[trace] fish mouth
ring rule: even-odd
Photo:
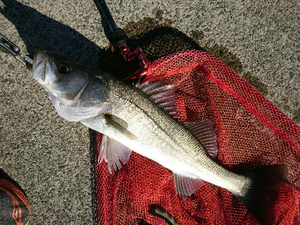
[[[47,60],[48,59],[47,55],[47,51],[43,50],[38,50],[34,56],[33,61],[32,72],[33,78],[37,80],[38,81],[45,81],[46,70]]]
[[[43,62],[47,57],[47,51],[43,50],[38,50],[35,55],[33,60],[35,63],[34,62],[35,66],[36,67],[37,67],[43,63]]]

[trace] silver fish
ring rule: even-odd
[[[240,175],[229,171],[216,163],[211,155],[215,155],[217,148],[216,136],[212,124],[209,120],[183,124],[179,122],[173,117],[175,110],[174,104],[175,98],[173,85],[162,85],[158,82],[137,84],[133,86],[128,85],[114,77],[98,69],[84,66],[70,60],[61,55],[44,51],[38,51],[34,57],[31,72],[33,78],[44,87],[58,114],[67,120],[79,122],[95,130],[104,134],[104,136],[100,150],[100,162],[105,159],[111,173],[121,168],[121,162],[126,163],[133,151],[153,160],[173,172],[176,190],[179,195],[185,198],[201,187],[202,180],[226,189],[232,193],[256,216],[261,220],[261,216],[257,209],[256,191],[263,185],[258,184],[257,179],[264,180],[260,174],[267,174],[264,169],[250,172],[246,175]],[[265,167],[272,171],[278,182],[286,179],[286,170],[284,166]]]

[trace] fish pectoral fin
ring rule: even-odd
[[[217,137],[215,133],[215,128],[214,130],[213,122],[210,120],[200,120],[202,121],[192,122],[187,122],[183,124],[193,133],[196,138],[206,150],[208,153],[212,158],[216,158],[218,153]]]
[[[138,139],[135,135],[128,130],[127,129],[127,125],[126,121],[123,121],[122,119],[115,116],[113,116],[109,114],[104,114],[101,118],[102,122],[106,127],[109,132],[109,133],[116,134],[121,139],[126,139],[132,141],[137,141]],[[115,119],[118,118],[118,120]]]
[[[109,114],[105,114],[106,121],[107,120],[108,120],[112,121],[117,124],[126,129],[128,128],[128,123],[122,119],[114,115]]]
[[[183,176],[173,173],[175,184],[177,194],[183,198],[184,200],[193,193],[201,187],[204,183],[201,179],[195,179]]]
[[[107,135],[103,135],[101,145],[99,150],[98,163],[101,163],[103,160],[107,162],[108,166],[108,169],[111,174],[121,168],[122,166],[121,161],[124,165],[129,159],[132,151],[128,148],[119,142],[106,136]]]

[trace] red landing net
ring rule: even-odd
[[[160,79],[164,84],[175,84],[176,92],[176,104],[178,108],[178,117],[182,122],[209,119],[213,121],[218,139],[219,152],[217,161],[221,165],[234,172],[247,171],[267,165],[284,164],[288,166],[288,182],[283,185],[274,206],[266,218],[270,224],[300,224],[300,214],[299,210],[300,196],[300,128],[283,114],[282,112],[235,72],[215,57],[202,51],[188,50],[161,58],[151,64],[148,70],[146,79],[156,80]],[[177,196],[171,172],[154,162],[133,152],[126,165],[114,175],[110,175],[105,162],[97,164],[98,150],[95,156],[95,168],[98,224],[138,224],[139,218],[150,224],[167,224],[163,219],[149,214],[150,207],[156,204],[164,209],[180,224],[258,224],[255,219],[239,201],[229,191],[207,183],[185,201]],[[97,147],[100,146],[102,135],[97,134]]]

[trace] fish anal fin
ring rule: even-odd
[[[208,153],[212,158],[216,158],[218,153],[218,149],[217,138],[214,127],[213,122],[210,120],[200,120],[202,121],[192,122],[187,122],[183,124],[193,133],[196,138],[206,150]]]
[[[122,167],[121,161],[124,165],[129,159],[132,151],[128,148],[119,142],[106,136],[107,135],[103,135],[101,145],[99,150],[98,163],[101,163],[103,160],[107,162],[109,172],[111,173],[115,172]]]
[[[201,187],[205,183],[200,179],[196,179],[183,176],[173,173],[174,180],[177,194],[185,200],[186,200],[188,196],[189,196]]]

